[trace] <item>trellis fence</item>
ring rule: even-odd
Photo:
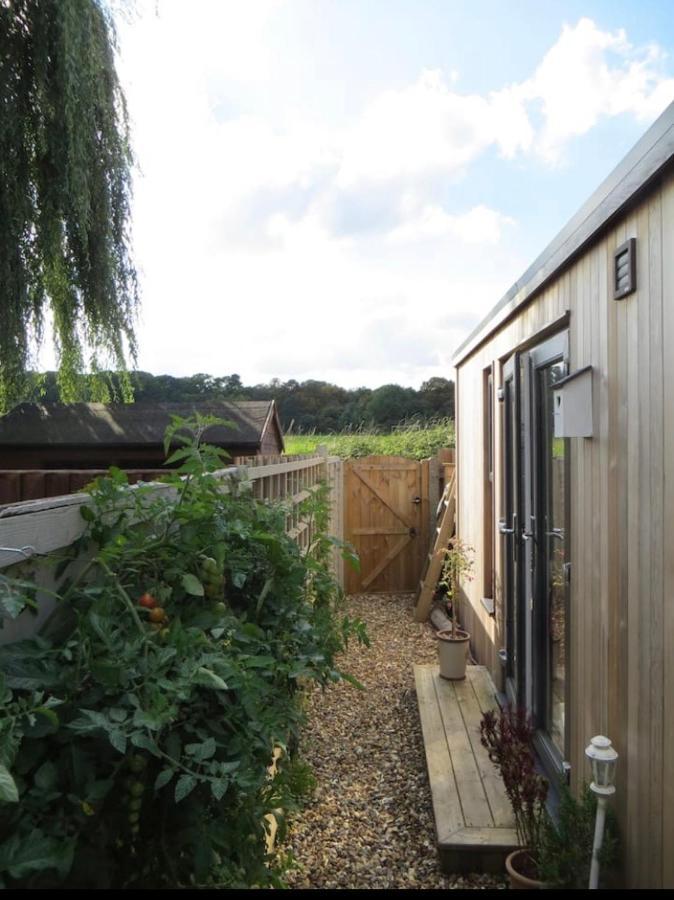
[[[342,462],[339,458],[321,454],[308,456],[261,457],[235,460],[237,464],[217,472],[225,489],[228,479],[250,480],[255,498],[272,502],[284,502],[287,506],[286,531],[304,552],[308,549],[314,536],[315,525],[311,517],[302,517],[301,504],[325,481],[330,489],[330,508],[329,533],[339,539],[343,538],[343,519]],[[87,493],[62,496],[0,506],[0,570],[29,558],[34,571],[30,575],[46,588],[50,588],[51,572],[42,565],[40,558],[69,546],[81,536],[87,526],[79,510],[90,501]],[[44,598],[37,617],[25,613],[14,621],[6,621],[0,636],[1,643],[22,638],[34,632],[51,611],[53,604]],[[334,550],[332,562],[333,570],[340,585],[344,584],[344,564],[340,553]],[[174,489],[159,482],[152,486],[158,491]]]

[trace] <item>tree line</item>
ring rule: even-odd
[[[98,373],[92,376],[80,376],[78,395],[82,401],[119,402],[126,399],[129,379],[135,401],[151,403],[168,402],[200,402],[222,400],[276,400],[284,431],[298,433],[314,432],[327,433],[373,428],[388,430],[403,421],[426,422],[443,418],[454,418],[454,382],[441,377],[434,377],[422,383],[419,390],[390,383],[374,389],[364,387],[348,389],[320,380],[297,381],[273,379],[269,382],[248,386],[243,384],[239,375],[213,376],[201,373],[183,377],[135,371],[121,377],[116,373]],[[31,377],[32,385],[25,398],[38,402],[59,402],[58,373],[48,372]]]

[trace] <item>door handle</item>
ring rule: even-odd
[[[509,527],[511,528],[506,527],[506,519],[500,519],[498,523],[499,533],[505,535],[514,534],[515,530],[514,527]]]
[[[565,540],[565,533],[563,529],[554,528],[550,531],[545,531],[546,536],[558,539],[558,540],[563,541]]]

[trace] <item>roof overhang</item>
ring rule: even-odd
[[[653,182],[674,158],[674,103],[672,103],[643,136],[621,162],[504,296],[453,354],[453,365],[458,366],[498,329],[517,313],[539,293],[621,214],[636,203]]]

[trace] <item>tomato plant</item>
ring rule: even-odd
[[[201,430],[212,420],[176,421],[166,439],[182,444],[172,457],[182,465],[167,477],[171,492],[143,485],[130,492],[124,474],[114,469],[91,486],[91,505],[83,508],[88,530],[67,559],[54,560],[59,599],[55,613],[35,638],[0,647],[0,796],[0,883],[7,887],[167,887],[280,885],[279,874],[266,857],[264,816],[280,806],[292,807],[296,795],[293,778],[269,780],[267,772],[274,746],[293,747],[302,723],[299,683],[306,678],[326,683],[343,677],[335,661],[351,633],[364,639],[361,623],[348,621],[340,612],[341,597],[325,563],[332,544],[322,532],[328,514],[324,496],[312,497],[306,513],[315,517],[320,532],[308,554],[302,554],[284,532],[286,509],[255,500],[246,483],[236,484],[225,494],[213,472],[224,464],[220,452],[199,442]],[[12,587],[16,604],[32,602],[35,587],[17,580]],[[138,601],[148,595],[157,601],[153,607]]]

